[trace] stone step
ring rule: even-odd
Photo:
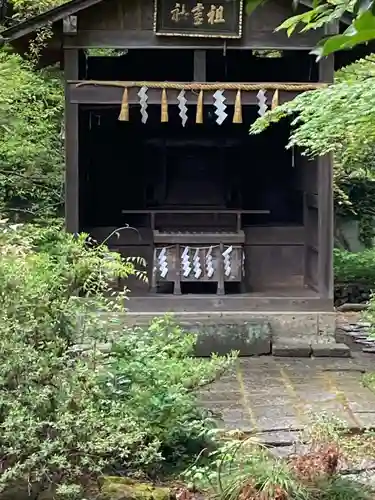
[[[189,324],[184,326],[184,331],[196,333],[198,337],[195,354],[198,356],[207,357],[214,353],[224,355],[236,350],[240,356],[267,355],[271,354],[271,339],[272,341],[271,328],[269,322],[263,321],[250,320],[242,323],[216,323],[212,324],[206,323]]]
[[[204,357],[209,356],[213,353],[226,354],[232,351],[238,351],[240,356],[268,355],[272,353],[272,336],[293,340],[300,339],[306,343],[303,356],[311,356],[311,342],[323,339],[325,343],[335,341],[332,335],[318,334],[318,327],[320,318],[318,314],[281,312],[258,313],[251,311],[221,311],[206,311],[194,312],[186,311],[173,314],[173,319],[181,326],[184,331],[196,332],[198,336],[196,355]],[[156,317],[162,317],[166,314],[154,311],[140,312],[130,311],[122,315],[121,323],[127,327],[148,325]],[[289,354],[277,354],[278,348],[277,344],[274,349],[274,355],[298,357],[302,356],[299,345],[295,353],[289,349]]]
[[[296,357],[305,358],[312,357],[317,358],[324,357],[347,358],[351,356],[350,348],[345,344],[332,342],[326,343],[322,343],[312,340],[276,339],[273,340],[272,347],[272,355],[278,357]]]
[[[271,346],[272,334],[270,322],[263,318],[254,318],[252,314],[224,313],[181,313],[173,315],[174,320],[182,327],[185,332],[192,332],[198,335],[196,350],[195,355],[202,357],[207,357],[214,353],[222,355],[228,354],[232,351],[238,351],[240,356],[266,355],[271,354]],[[157,316],[161,317],[165,314],[149,313],[127,313],[124,317],[124,325],[131,326],[143,326],[148,324]]]

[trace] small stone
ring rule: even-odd
[[[347,332],[351,333],[353,330],[353,325],[340,325],[340,329],[346,332]]]
[[[364,340],[360,339],[356,339],[355,342],[358,344],[363,345],[367,347],[372,347],[374,346],[374,342],[372,341]]]
[[[311,347],[309,342],[298,341],[278,340],[273,343],[272,348],[272,355],[278,357],[301,357],[305,358],[311,356]]]
[[[351,332],[348,334],[356,340],[366,340],[368,339],[368,335],[367,334],[363,334],[356,332]]]
[[[362,352],[366,353],[373,354],[375,353],[375,346],[373,347],[364,347],[362,350]]]
[[[315,357],[333,357],[346,358],[351,356],[350,349],[347,345],[340,343],[323,344],[311,343],[312,355]]]
[[[355,324],[356,325],[350,325],[350,330],[353,331],[357,331],[362,332],[367,331],[365,327]]]

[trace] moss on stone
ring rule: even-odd
[[[128,478],[125,478],[113,476],[103,478],[100,494],[97,500],[169,500],[171,497],[171,490],[167,487],[156,486],[150,483],[145,483],[133,481]]]

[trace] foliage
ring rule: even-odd
[[[251,127],[251,133],[259,133],[268,127],[284,118],[290,119],[292,128],[288,148],[295,146],[300,148],[302,153],[310,157],[328,154],[334,154],[334,183],[337,213],[344,215],[357,216],[361,221],[363,241],[367,242],[373,236],[369,230],[375,213],[373,201],[375,173],[375,134],[375,111],[369,104],[375,96],[375,54],[371,55],[337,71],[335,83],[331,86],[298,95],[294,100],[281,105],[257,120]]]
[[[373,177],[373,172],[369,169],[367,177],[363,171],[362,178],[360,171],[356,177],[356,171],[350,172],[345,177],[345,172],[336,167],[336,179],[338,195],[336,198],[336,214],[349,219],[353,219],[358,221],[358,232],[359,240],[363,243],[366,248],[372,248],[375,237],[375,206],[374,202],[375,196],[375,181]],[[346,244],[344,234],[340,237],[344,244],[344,248],[349,248]],[[338,234],[340,230],[339,225],[336,226]]]
[[[14,22],[19,22],[25,19],[41,13],[51,9],[67,2],[69,0],[10,0],[11,8],[13,13],[12,20]]]
[[[45,216],[57,213],[63,202],[63,149],[62,132],[63,98],[62,86],[58,75],[51,71],[35,71],[30,63],[5,50],[0,50],[0,84],[2,91],[0,95],[0,208],[11,216]]]
[[[353,253],[349,251],[334,249],[334,263],[335,281],[338,283],[363,283],[371,286],[375,285],[375,249],[367,249],[358,253]]]
[[[371,500],[372,492],[356,482],[342,479],[337,473],[337,467],[340,450],[328,441],[307,453],[291,457],[287,460],[275,457],[270,450],[256,444],[253,437],[244,441],[231,441],[225,444],[218,450],[213,452],[211,465],[196,466],[190,470],[189,475],[196,486],[202,486],[207,489],[207,483],[214,492],[214,498],[221,500],[320,500]]]
[[[296,32],[303,33],[307,31],[321,28],[328,25],[332,25],[340,20],[344,15],[349,22],[349,25],[342,34],[332,34],[323,38],[312,52],[319,58],[324,57],[340,50],[347,50],[361,44],[370,42],[375,39],[375,31],[374,0],[314,0],[310,8],[285,20],[276,30],[285,30],[289,37]],[[269,0],[247,0],[247,9],[248,13],[252,12],[261,5],[263,5]],[[299,6],[300,0],[292,0],[293,7]]]
[[[184,334],[169,320],[160,320],[143,329],[128,329],[123,324],[124,293],[112,295],[107,283],[111,276],[127,276],[134,273],[134,266],[115,255],[108,260],[108,250],[103,246],[87,246],[86,235],[74,237],[61,231],[59,227],[46,229],[36,226],[9,225],[3,221],[0,227],[0,298],[2,306],[0,312],[1,335],[0,340],[0,420],[2,468],[0,474],[0,492],[22,481],[35,493],[56,486],[56,493],[71,498],[80,492],[80,485],[101,475],[104,471],[155,473],[159,473],[171,463],[184,460],[201,450],[212,423],[207,414],[196,406],[195,389],[213,378],[230,363],[230,358],[216,358],[210,361],[199,361],[189,356],[196,338]]]
[[[304,32],[312,29],[316,29],[335,22],[339,20],[345,15],[351,21],[349,27],[341,34],[336,34],[322,39],[313,51],[316,55],[320,58],[341,50],[348,50],[360,44],[369,42],[375,38],[375,17],[373,11],[374,4],[372,0],[364,2],[363,0],[339,0],[335,1],[325,0],[316,0],[308,11],[291,17],[285,21],[279,26],[278,30],[286,30],[288,35],[292,35],[295,31]]]
[[[374,111],[369,104],[375,92],[375,54],[371,55],[358,61],[337,72],[335,84],[328,87],[300,94],[293,101],[280,105],[256,121],[251,128],[252,133],[259,133],[273,123],[277,122],[286,117],[291,117],[293,129],[288,147],[298,146],[304,149],[309,156],[322,155],[334,152],[338,163],[344,167],[366,165],[366,160],[370,160],[373,153],[375,136],[372,130],[375,117]]]

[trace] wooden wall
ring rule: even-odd
[[[318,278],[318,264],[319,244],[318,229],[319,225],[318,212],[319,173],[317,160],[312,161],[301,155],[297,151],[296,158],[296,167],[300,175],[300,187],[303,193],[303,200],[304,204],[303,208],[305,233],[303,257],[304,265],[304,284],[317,292],[319,287]]]
[[[304,228],[301,226],[278,226],[273,227],[251,227],[245,228],[246,238],[245,252],[246,262],[245,270],[246,276],[246,281],[251,291],[264,291],[281,288],[302,288],[304,284]]]
[[[153,29],[154,5],[153,0],[109,0],[81,12],[78,16],[78,34],[74,37],[67,37],[65,41],[65,47],[85,47],[89,46],[122,48],[183,47],[215,47],[222,48],[225,43],[228,47],[257,48],[285,48],[308,49],[313,47],[322,36],[322,32],[318,30],[296,35],[288,38],[285,32],[275,32],[276,28],[287,18],[295,14],[292,9],[291,2],[287,0],[273,0],[255,10],[251,16],[244,16],[243,27],[243,35],[241,40],[229,40],[225,42],[219,39],[204,39],[154,36]]]

